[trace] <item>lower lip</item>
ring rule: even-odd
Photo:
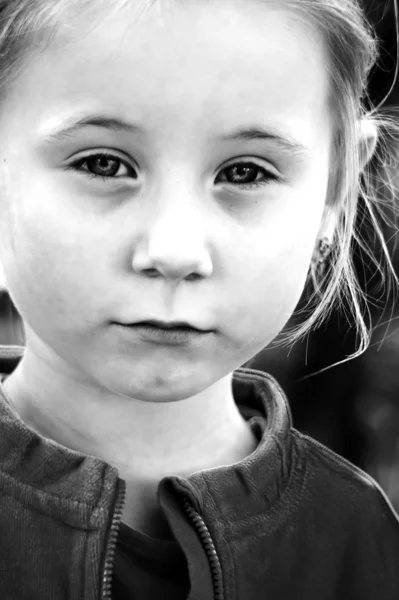
[[[137,336],[147,341],[160,344],[175,345],[194,342],[204,338],[211,331],[199,331],[194,329],[184,328],[163,329],[149,324],[126,325],[118,324],[117,327],[132,335]]]

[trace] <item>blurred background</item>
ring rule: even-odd
[[[357,349],[356,335],[343,316],[334,311],[328,322],[292,348],[270,346],[262,351],[247,366],[266,371],[275,376],[289,398],[295,427],[318,440],[369,473],[378,481],[395,508],[399,513],[399,303],[385,294],[382,303],[370,304],[371,316],[375,330],[370,347],[362,356],[317,374],[320,370],[343,360]],[[379,67],[372,74],[370,96],[374,106],[382,100],[392,85],[396,61],[396,32],[393,0],[365,0],[365,8],[379,35],[382,53]],[[24,344],[21,320],[2,282],[0,280],[0,344]],[[364,288],[371,294],[370,283],[375,277],[375,265],[364,263],[365,257],[358,252],[356,258],[358,274]],[[399,253],[396,249],[396,232],[394,227],[383,225],[396,271],[399,275]],[[399,81],[385,104],[385,109],[399,108]],[[399,179],[393,162],[391,177]],[[384,301],[388,303],[388,309],[383,310]],[[381,248],[375,247],[377,254],[381,252]]]
[[[329,321],[304,341],[291,348],[266,348],[247,366],[267,371],[277,378],[289,398],[295,427],[315,438],[370,474],[378,481],[395,508],[399,513],[399,300],[372,288],[380,283],[375,266],[358,248],[355,255],[356,270],[363,289],[371,296],[369,305],[374,332],[370,346],[362,356],[318,374],[317,372],[344,359],[356,351],[358,342],[354,331],[336,310]],[[394,79],[397,56],[397,33],[393,0],[363,0],[366,12],[381,41],[381,59],[371,78],[369,93],[373,106],[378,105],[390,90]],[[399,275],[399,252],[396,248],[398,238],[396,226],[381,223],[397,275]],[[399,82],[398,80],[383,107],[392,115],[399,109]],[[364,235],[380,257],[382,248],[369,234],[366,223],[360,224]],[[392,162],[389,176],[399,189],[399,162]],[[399,147],[396,152],[399,157]]]

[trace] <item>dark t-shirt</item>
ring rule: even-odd
[[[112,595],[113,600],[169,600],[187,600],[190,589],[190,583],[186,558],[179,544],[175,541],[160,540],[153,538],[133,529],[123,522],[120,526],[115,556]]]

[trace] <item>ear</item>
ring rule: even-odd
[[[359,121],[359,146],[360,164],[362,171],[371,159],[376,149],[377,142],[378,138],[378,134],[376,126],[373,121],[367,118],[364,118]]]
[[[325,237],[332,243],[334,239],[334,235],[339,223],[339,219],[342,209],[337,205],[331,205],[326,203],[323,214],[318,234],[318,240],[319,240]]]
[[[359,140],[358,138],[360,161],[361,169],[363,170],[372,157],[375,151],[378,139],[377,127],[373,121],[367,118],[363,118],[358,122],[359,128]],[[342,209],[337,203],[332,204],[328,201],[325,206],[315,246],[317,248],[319,240],[325,237],[331,242],[333,241],[335,232],[337,228]]]

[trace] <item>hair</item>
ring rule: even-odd
[[[349,321],[354,321],[360,340],[358,349],[349,359],[359,355],[368,348],[371,332],[366,320],[371,323],[368,296],[359,283],[354,264],[354,251],[357,246],[362,254],[363,261],[369,260],[380,274],[383,292],[388,298],[397,285],[397,280],[383,232],[383,224],[391,225],[391,216],[396,217],[395,203],[396,191],[393,181],[391,169],[396,162],[399,145],[399,127],[394,118],[372,107],[368,93],[370,75],[378,60],[379,46],[374,30],[368,21],[357,0],[287,0],[287,3],[298,16],[312,22],[322,34],[328,49],[330,60],[329,68],[331,80],[330,102],[334,117],[333,157],[326,203],[340,208],[340,217],[335,231],[333,248],[327,271],[319,281],[314,282],[314,288],[303,311],[309,315],[306,320],[289,331],[285,340],[292,343],[326,320],[336,303],[345,311]],[[361,125],[377,129],[378,137],[377,151],[369,162],[364,163],[364,149],[359,142]],[[380,245],[384,260],[377,260],[376,243]]]
[[[354,247],[360,248],[380,273],[383,288],[388,293],[398,284],[384,237],[382,222],[389,220],[387,207],[394,208],[395,191],[386,167],[396,156],[394,149],[399,139],[399,129],[393,118],[366,106],[370,103],[367,92],[370,73],[378,58],[378,41],[357,0],[285,0],[285,5],[296,17],[314,25],[323,36],[330,58],[329,69],[331,81],[330,102],[334,115],[333,157],[326,203],[340,209],[340,216],[334,235],[333,246],[327,270],[321,279],[316,281],[304,307],[300,311],[301,323],[287,330],[284,343],[293,343],[324,322],[337,302],[355,325],[360,338],[359,349],[352,356],[357,356],[367,348],[370,340],[370,328],[367,323],[370,314],[365,293],[359,283],[354,265]],[[20,70],[33,55],[38,42],[49,43],[58,29],[60,14],[64,16],[74,3],[69,0],[0,0],[0,94],[5,93]],[[379,144],[372,160],[365,166],[359,141],[360,123],[367,121],[377,128],[379,135]],[[153,8],[166,9],[172,0],[134,0],[138,12]],[[108,10],[118,10],[128,5],[133,0],[107,0],[104,4]],[[364,234],[364,222],[370,223],[373,233],[371,243]],[[79,0],[79,9],[84,10],[93,6],[93,0]],[[384,261],[378,260],[375,250],[375,240],[381,245]],[[101,0],[95,0],[97,10]]]

